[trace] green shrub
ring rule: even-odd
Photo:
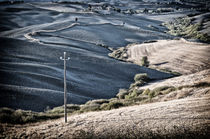
[[[147,95],[149,94],[151,90],[148,88],[145,90],[144,90],[142,94]]]
[[[164,94],[164,95],[177,90],[177,88],[173,87],[167,89],[163,91],[162,90],[162,94]]]
[[[147,56],[143,56],[141,61],[141,65],[147,67],[149,66],[149,62]]]
[[[140,81],[140,82],[144,81],[148,81],[149,79],[148,75],[145,73],[141,74],[143,73],[139,74],[136,74],[134,78],[135,82]]]
[[[130,91],[136,87],[135,83],[131,83],[133,84],[130,84],[129,91]]]
[[[153,90],[153,91],[158,92],[160,92],[166,90],[170,88],[175,88],[172,86],[161,86],[159,87],[158,87],[154,89]]]
[[[126,94],[127,95],[128,95],[128,91],[125,89],[119,89],[119,92],[116,96],[120,99],[124,99]]]
[[[175,71],[171,71],[171,70],[167,68],[162,68],[164,69],[159,69],[160,71],[165,72],[172,74],[176,76],[179,76],[183,74],[180,73]]]
[[[149,99],[147,98],[149,97],[140,95],[136,97],[129,96],[127,95],[125,100],[127,100],[123,102],[124,106],[129,106],[138,104],[138,102],[140,102],[146,99]]]
[[[115,8],[114,10],[120,13],[121,11],[121,9],[119,8]]]
[[[134,84],[134,86],[140,87],[141,86],[145,84],[145,82],[141,80],[140,81],[136,81]]]
[[[56,107],[50,110],[46,111],[46,113],[55,114],[59,114],[64,113],[64,106],[59,106],[61,107]],[[80,109],[80,105],[74,104],[67,104],[67,113],[72,113]]]
[[[114,101],[115,102],[106,103],[101,105],[100,109],[103,110],[109,110],[118,108],[124,106],[122,102]]]
[[[150,91],[148,95],[150,99],[154,97],[155,97],[155,91]]]
[[[151,91],[148,89],[147,91],[147,89],[142,93],[149,96],[149,98],[152,98],[159,95],[167,94],[171,92],[176,90],[176,88],[172,86],[160,86],[162,87],[158,87],[154,89]]]
[[[126,95],[125,98],[126,100],[130,100],[133,99],[133,96],[129,95]]]
[[[144,81],[140,80],[141,81],[136,81],[136,82],[131,84],[129,88],[129,91],[132,90],[137,87],[143,86],[145,83]]]
[[[50,114],[54,113],[55,114],[64,113],[64,109],[61,105],[60,107],[56,107],[50,110],[44,111],[47,113],[52,113]]]
[[[0,108],[0,114],[4,113],[11,114],[15,112],[15,110],[9,108],[3,107],[4,108]]]
[[[200,40],[205,42],[209,42],[210,40],[210,36],[207,36],[209,35],[205,33],[205,34],[198,32],[200,33],[197,33],[195,38],[199,39]]]
[[[100,110],[100,105],[98,104],[91,104],[87,105],[82,105],[80,111],[81,112],[87,112],[92,111],[96,111]],[[106,104],[105,102],[104,104]]]
[[[80,111],[80,113],[83,112],[96,111],[100,110],[100,106],[103,104],[106,104],[110,102],[110,100],[106,99],[99,99],[97,100],[91,100],[87,102],[83,105],[81,105],[79,113]]]
[[[8,108],[0,108],[0,122],[3,123],[20,124],[30,123],[35,122],[43,121],[49,119],[55,119],[60,117],[64,115],[50,114],[44,113],[40,113],[29,111],[19,110],[15,110]]]
[[[131,94],[131,96],[138,96],[143,93],[144,90],[140,89],[142,90],[136,89],[135,88]]]
[[[91,100],[85,103],[85,105],[98,104],[109,103],[109,100],[107,99],[98,99],[94,100]]]
[[[144,90],[141,90],[135,89],[127,95],[126,94],[125,99],[132,99],[137,97],[141,94],[142,94]]]

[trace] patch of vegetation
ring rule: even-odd
[[[114,11],[117,11],[119,14],[121,11],[121,9],[119,8],[114,8]]]
[[[135,87],[139,87],[145,84],[145,82],[143,81],[137,81],[131,84],[130,85],[130,89],[134,89]]]
[[[160,95],[164,95],[169,93],[173,91],[176,91],[176,88],[172,86],[160,86],[162,87],[158,87],[154,89],[153,90],[153,91],[155,95],[155,96]]]
[[[115,58],[122,61],[126,61],[126,60],[128,57],[127,52],[127,48],[123,47],[120,48],[116,50],[112,51],[112,53],[109,53],[108,56]]]
[[[175,76],[179,76],[182,75],[182,74],[178,72],[172,71],[170,69],[166,68],[162,69],[159,69],[160,71],[172,74]]]
[[[150,79],[147,74],[143,73],[144,74],[140,73],[142,74],[136,74],[134,78],[134,80],[135,82],[131,84],[128,92],[132,92],[134,88],[135,89],[137,87],[139,87],[143,85],[150,80]]]
[[[210,42],[210,36],[208,36],[208,35],[201,32],[200,31],[202,27],[202,24],[200,23],[193,24],[191,18],[187,16],[188,17],[181,17],[176,19],[172,22],[167,23],[163,24],[169,29],[169,33],[172,35],[177,36],[179,36],[191,39],[191,38],[193,39],[197,39],[203,42],[207,42],[206,43]]]
[[[145,90],[144,90],[142,94],[144,95],[148,95],[149,94],[151,90],[148,88]]]
[[[124,106],[122,102],[116,101],[111,101],[110,103],[106,103],[101,105],[100,109],[103,110],[109,110],[118,108]]]
[[[149,79],[148,75],[145,73],[141,74],[136,74],[134,78],[135,82],[142,81],[148,81]]]
[[[92,100],[85,103],[86,105],[97,104],[109,103],[109,100],[107,99],[99,99],[95,100]]]
[[[164,95],[169,93],[173,91],[174,91],[178,90],[174,87],[172,86],[160,86],[162,87],[153,88],[155,89],[151,90],[148,88],[145,90],[144,90],[142,94],[144,95],[148,95],[150,99],[151,99],[156,96],[160,95]]]
[[[64,113],[64,106],[59,106],[61,107],[54,107],[53,109],[45,111],[47,112],[45,113],[54,114],[59,114]],[[72,104],[67,104],[67,113],[72,113],[78,110],[80,110],[80,105]]]
[[[142,94],[144,90],[141,90],[135,89],[127,95],[126,94],[125,99],[128,99],[126,100],[131,99],[132,99],[137,97],[141,95]]]
[[[162,87],[158,87],[152,90],[155,92],[159,92],[157,93],[161,92],[166,91],[169,89],[175,89],[175,87],[171,86],[160,86]]]
[[[87,102],[83,105],[79,106],[82,108],[79,110],[79,113],[87,112],[92,111],[98,111],[103,109],[100,108],[102,104],[107,104],[111,101],[107,99],[99,99],[97,100],[91,100]]]
[[[148,57],[147,56],[143,56],[141,61],[141,65],[146,67],[150,66],[149,65]]]
[[[156,96],[154,91],[150,91],[148,94],[148,95],[150,99]]]
[[[141,83],[149,80],[149,79],[146,74],[138,74],[134,77],[135,83],[131,84],[130,88],[128,90],[124,90],[120,91],[117,95],[118,101],[123,103],[124,106],[128,106],[142,103],[149,102],[152,98],[157,96],[160,95],[165,95],[173,91],[175,91],[178,89],[172,86],[164,86],[158,87],[152,90],[151,90],[148,88],[144,90],[143,89],[139,89],[137,85],[135,85],[136,83],[141,82]]]
[[[120,89],[117,95],[116,94],[117,98],[122,99],[124,99],[126,95],[130,94],[129,93],[127,89]]]
[[[158,8],[156,11],[156,13],[163,13],[170,12],[174,12],[174,9],[172,8]]]
[[[41,111],[41,113],[29,111],[19,110],[15,110],[8,108],[0,108],[0,122],[3,123],[20,124],[30,123],[34,122],[38,122],[51,119],[55,119],[59,118],[64,115],[56,114],[42,113]]]
[[[84,104],[86,105],[81,105],[81,108],[79,112],[81,113],[86,112],[92,111],[96,111],[100,110],[100,104],[88,104],[90,105]]]
[[[191,85],[186,85],[180,86],[176,89],[180,90],[184,88],[192,88],[190,87],[201,88],[210,87],[210,83],[208,82],[201,82]]]

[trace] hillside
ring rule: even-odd
[[[210,65],[209,66],[210,60],[209,54],[210,52],[210,44],[192,42],[182,39],[179,40],[159,40],[156,42],[147,43],[139,44],[131,44],[124,48],[120,48],[112,53],[111,52],[110,56],[126,61],[135,63],[139,65],[141,65],[143,56],[147,56],[150,63],[150,67],[167,71],[174,71],[182,74],[186,74],[195,73],[204,69],[208,69]]]
[[[170,137],[195,138],[200,138],[209,136],[210,116],[210,109],[209,111],[210,103],[210,91],[208,90],[204,96],[200,97],[192,97],[181,99],[164,102],[159,102],[151,104],[147,104],[136,106],[122,108],[114,110],[97,112],[91,112],[79,115],[69,116],[68,119],[69,120],[66,125],[63,118],[56,120],[52,121],[48,121],[41,123],[30,124],[24,125],[17,125],[13,126],[5,124],[1,125],[1,133],[0,138],[6,137],[11,138],[15,137],[16,138],[135,138]]]
[[[75,0],[43,2],[4,2],[0,1],[0,78],[0,138],[73,138],[77,139],[96,138],[175,138],[200,139],[210,137],[210,74],[209,13],[210,9],[208,3],[204,1],[172,0],[168,1],[162,0],[144,0],[140,1],[134,0],[101,0],[103,1],[93,0],[75,2]],[[67,102],[68,122],[64,124],[63,111],[63,62],[59,58],[65,51],[71,59],[67,63]]]
[[[30,124],[21,125],[1,124],[0,138],[45,138],[154,138],[181,138],[206,138],[209,136],[210,118],[210,76],[210,70],[207,68],[208,64],[207,62],[200,71],[188,73],[180,76],[150,83],[138,88],[139,90],[148,88],[151,90],[159,87],[168,86],[174,86],[176,89],[167,94],[158,95],[152,98],[147,104],[143,104],[116,109],[108,111],[91,112],[80,114],[75,114],[68,117],[68,123],[65,124],[63,118]],[[186,43],[196,49],[197,53],[192,54],[195,57],[201,56],[205,59],[209,59],[209,55],[200,55],[204,50],[202,49],[209,48],[207,45],[194,43]],[[171,51],[167,50],[169,48],[173,49],[172,45],[165,51],[163,51],[165,55],[171,56],[174,58],[168,58],[168,65],[173,65],[174,63],[173,59],[177,59],[181,55],[171,55]],[[187,65],[192,65],[187,62],[193,63],[189,56],[183,59],[183,71],[187,71]],[[186,44],[184,42],[182,46],[176,47],[176,51],[180,52],[180,49],[184,48]],[[142,51],[140,48],[135,51],[137,53]],[[203,62],[196,62],[195,67]],[[158,41],[158,43],[163,42],[167,42],[169,41]],[[146,47],[139,47],[144,50]],[[156,51],[151,51],[151,54]],[[156,46],[160,48],[160,45]],[[187,52],[185,49],[183,52]],[[175,65],[170,67],[176,67]]]

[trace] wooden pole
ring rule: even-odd
[[[60,57],[60,59],[64,61],[64,113],[65,123],[67,123],[67,89],[66,86],[67,88],[66,81],[66,60],[67,60],[71,59],[69,58],[70,57],[66,58],[66,52],[64,52],[64,58]]]
[[[66,52],[64,52],[64,110],[65,124],[67,121],[67,110],[66,105],[67,99],[66,90],[67,92],[66,85]]]

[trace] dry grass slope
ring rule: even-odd
[[[167,138],[204,138],[209,136],[210,116],[210,112],[208,108],[210,107],[209,100],[210,102],[210,92],[199,98],[188,98],[163,102],[159,102],[150,104],[146,104],[137,106],[127,107],[114,110],[97,112],[91,112],[78,115],[68,117],[69,121],[66,125],[63,118],[57,120],[25,125],[24,126],[18,125],[13,126],[6,124],[1,124],[1,138],[7,137],[26,138],[24,137],[33,138],[100,138]]]

